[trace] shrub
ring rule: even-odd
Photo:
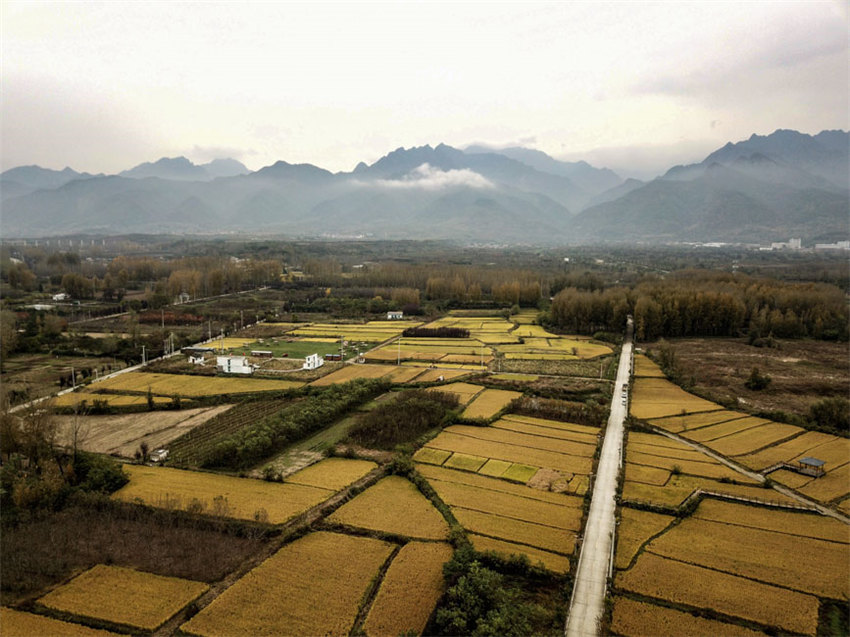
[[[118,490],[129,481],[120,463],[111,458],[98,454],[86,452],[78,452],[76,458],[74,469],[77,485],[81,490],[105,493],[111,493]]]
[[[745,383],[745,387],[754,391],[760,391],[766,389],[771,382],[771,378],[768,374],[763,374],[754,366],[749,377]]]

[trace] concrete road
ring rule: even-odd
[[[632,322],[629,318],[625,340],[621,352],[609,419],[598,465],[590,508],[584,534],[565,631],[566,637],[597,637],[599,622],[603,615],[607,584],[613,566],[617,477],[623,458],[624,423],[628,410],[626,397],[633,355]]]

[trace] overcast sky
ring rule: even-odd
[[[309,162],[334,171],[352,170],[358,161],[372,162],[395,148],[442,143],[460,147],[473,143],[526,145],[565,159],[583,159],[629,174],[648,177],[675,163],[698,161],[720,145],[786,127],[809,133],[848,126],[848,13],[846,0],[794,2],[569,2],[547,3],[436,2],[328,3],[6,2],[0,3],[0,99],[2,168],[35,163],[45,167],[111,173],[165,156],[184,155],[197,163],[229,155],[256,169],[280,159],[294,163]]]

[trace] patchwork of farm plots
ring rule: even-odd
[[[209,588],[207,584],[171,577],[166,577],[115,566],[97,565],[39,599],[38,604],[57,611],[150,631],[157,628]]]
[[[441,573],[443,563],[451,557],[451,548],[445,543],[408,543],[400,551],[393,543],[366,537],[357,537],[318,530],[288,544],[247,574],[181,627],[182,632],[199,636],[277,634],[313,635],[320,634],[349,634],[357,621],[362,601],[381,572],[388,567],[366,618],[364,627],[367,635],[401,634],[410,631],[421,632],[443,590]]]
[[[271,379],[197,376],[182,374],[168,374],[137,371],[119,375],[97,383],[93,387],[100,391],[145,394],[149,391],[153,394],[163,396],[195,397],[254,393],[285,390],[304,386],[301,382]]]
[[[139,395],[101,394],[83,391],[65,393],[50,400],[55,408],[83,408],[95,406],[95,401],[100,401],[111,407],[125,407],[148,406],[147,396]],[[172,403],[172,398],[164,396],[152,396],[153,404],[162,406]]]
[[[126,469],[130,477],[130,482],[114,494],[114,498],[130,502],[139,500],[151,506],[172,509],[185,509],[197,512],[248,520],[259,519],[275,524],[282,523],[330,498],[334,493],[369,473],[377,465],[367,461],[343,459],[328,459],[292,475],[283,483],[279,483],[167,468],[128,465]]]
[[[649,374],[651,377],[636,377],[634,386],[631,413],[637,417],[645,419],[652,425],[700,444],[757,472],[769,471],[770,478],[822,503],[839,503],[850,498],[850,440],[827,434],[807,431],[799,427],[750,416],[744,413],[727,410],[716,404],[691,395],[663,378],[656,377],[657,365],[639,355],[635,360],[635,373]],[[804,457],[812,457],[825,462],[825,476],[815,477],[790,470]],[[645,450],[629,446],[633,463],[669,469],[671,466],[646,461]],[[657,472],[640,471],[632,469],[633,476],[641,475],[650,482],[665,484],[667,479]],[[714,478],[722,476],[692,470],[699,465],[678,463],[682,473]],[[704,462],[709,458],[702,456]]]
[[[364,378],[368,379],[385,378],[396,384],[431,382],[461,377],[471,373],[465,370],[426,369],[420,367],[408,366],[368,364],[354,364],[345,366],[309,384],[316,386],[326,386],[334,384],[345,383],[357,379]]]
[[[85,626],[23,611],[2,607],[0,611],[0,626],[2,626],[4,635],[17,636],[40,636],[83,637],[107,637],[121,634],[108,631],[90,628]]]
[[[394,360],[416,361],[442,365],[459,363],[483,366],[491,362],[496,354],[501,354],[507,359],[543,360],[564,360],[592,358],[613,353],[608,346],[591,342],[588,338],[566,337],[549,333],[542,327],[525,323],[519,324],[500,317],[469,317],[453,313],[423,326],[430,329],[451,327],[469,330],[469,338],[404,338],[367,353],[367,360],[379,362]]]
[[[391,321],[371,321],[364,324],[334,324],[316,323],[306,324],[290,331],[290,335],[311,338],[319,337],[339,340],[367,342],[382,342],[398,336],[406,329],[421,326],[421,322],[402,320],[395,320]]]
[[[619,570],[615,578],[616,596],[611,630],[621,635],[643,635],[649,625],[654,635],[706,634],[750,634],[749,628],[734,622],[738,621],[797,634],[815,635],[821,599],[847,600],[850,594],[846,568],[850,557],[850,527],[840,521],[811,513],[793,512],[710,499],[704,499],[692,516],[677,524],[673,517],[624,508],[621,513],[615,564]],[[714,612],[714,619],[694,618],[686,613],[701,609]],[[655,606],[651,600],[660,600],[665,606]],[[640,602],[629,595],[641,596]]]

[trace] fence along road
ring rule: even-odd
[[[607,427],[598,464],[591,503],[583,538],[565,630],[566,637],[597,637],[603,612],[608,580],[613,562],[617,479],[623,456],[624,423],[627,413],[627,394],[633,354],[632,332],[633,324],[629,317],[622,348]]]

